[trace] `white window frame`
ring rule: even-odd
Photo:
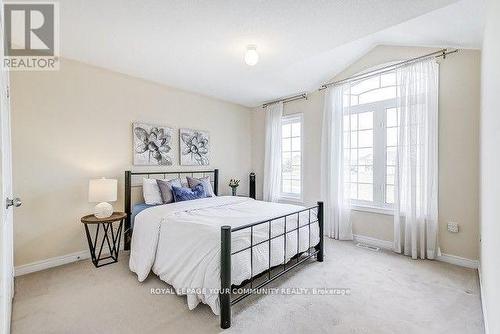
[[[280,194],[279,198],[286,201],[303,202],[304,186],[304,130],[303,113],[296,113],[282,116],[282,122],[281,127],[285,124],[297,122],[297,121],[301,124],[300,141],[300,150],[301,154],[300,165],[300,194],[290,193],[286,193],[282,192],[283,175],[281,171],[280,175],[281,179],[280,186]],[[281,165],[282,167],[282,159],[283,155],[280,151]]]
[[[386,109],[397,108],[397,98],[391,99],[353,106],[349,107],[349,114],[355,114],[373,111],[373,153],[374,157],[373,174],[373,202],[368,201],[352,199],[351,204],[353,210],[361,211],[365,211],[384,214],[393,214],[394,205],[386,203],[386,163],[387,159],[386,142]]]

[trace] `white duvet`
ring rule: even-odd
[[[187,295],[188,309],[194,309],[200,301],[209,305],[215,314],[219,314],[219,296],[215,289],[220,288],[220,244],[221,226],[228,225],[234,228],[240,226],[276,217],[304,209],[300,206],[266,202],[240,197],[222,196],[175,203],[148,208],[135,217],[129,265],[131,270],[137,274],[139,281],[143,281],[152,270],[162,280],[173,286],[178,291]],[[286,218],[286,226],[288,233],[286,239],[286,259],[284,259],[283,235],[271,240],[271,267],[287,261],[297,253],[297,231],[291,231],[297,228],[297,217],[299,217],[299,253],[319,243],[319,231],[317,222],[307,226],[309,220],[316,221],[316,212],[312,212],[309,219],[309,210]],[[251,277],[250,250],[246,250],[232,256],[232,283],[236,285]],[[264,242],[253,248],[253,276],[268,269],[269,241]],[[250,246],[250,228],[232,234],[232,252]],[[265,223],[253,228],[253,245],[269,238],[269,224]],[[272,237],[284,233],[284,218],[272,221],[271,228]]]

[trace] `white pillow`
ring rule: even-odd
[[[143,194],[144,200],[146,204],[151,205],[163,204],[159,186],[158,185],[156,179],[150,179],[144,178],[143,181]]]

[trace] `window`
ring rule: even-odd
[[[281,198],[299,199],[300,201],[302,192],[302,115],[293,115],[283,117],[282,124],[282,161],[281,184]]]
[[[387,209],[392,208],[394,202],[396,158],[398,135],[398,115],[396,103],[397,89],[395,72],[390,72],[363,80],[352,85],[349,93],[344,95],[344,105],[348,105],[344,119],[344,157],[349,168],[344,176],[345,188],[352,200],[353,205]]]

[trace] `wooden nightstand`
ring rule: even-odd
[[[127,214],[123,212],[114,212],[109,218],[98,218],[93,215],[88,215],[81,218],[81,222],[84,224],[86,235],[90,250],[92,261],[96,268],[109,264],[114,263],[118,261],[118,256],[124,219],[126,218]],[[93,240],[89,230],[89,226],[87,226],[92,224],[97,225],[94,239]],[[106,242],[109,250],[109,256],[101,257],[105,242]],[[98,253],[96,255],[96,249],[98,245],[99,237],[101,233],[105,233],[102,235]],[[116,222],[120,222],[117,229],[115,232],[113,225]],[[105,261],[105,264],[100,262]]]

